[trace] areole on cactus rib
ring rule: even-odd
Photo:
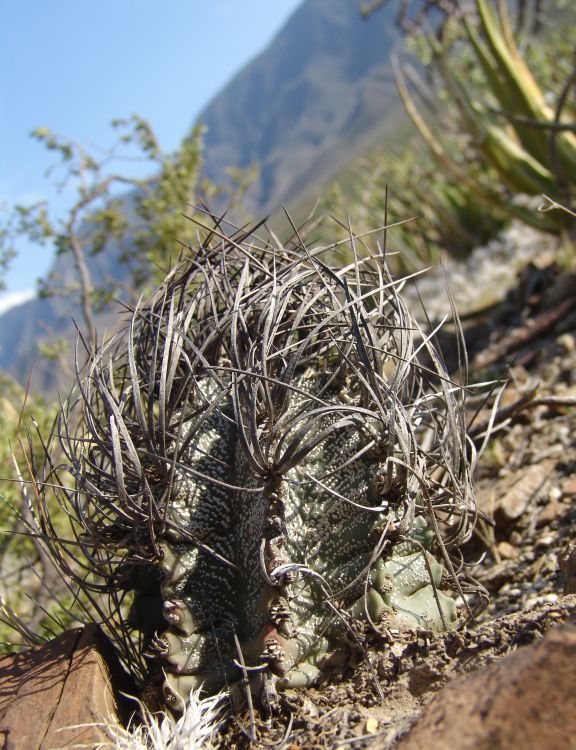
[[[227,238],[216,233],[175,270],[149,301],[132,311],[126,329],[92,354],[78,382],[77,398],[65,405],[57,432],[69,458],[74,486],[48,474],[44,481],[61,486],[60,497],[72,517],[82,551],[67,568],[88,590],[106,592],[120,605],[110,619],[128,661],[139,660],[141,676],[154,663],[164,669],[166,702],[177,710],[194,685],[215,689],[240,677],[239,662],[268,673],[280,688],[310,684],[333,651],[346,641],[354,620],[380,627],[451,628],[456,618],[454,601],[441,590],[450,555],[469,535],[475,511],[470,485],[462,404],[464,391],[450,382],[439,354],[407,308],[381,257],[357,257],[345,268],[330,267],[324,253],[297,245],[280,248],[246,235]],[[124,591],[134,592],[130,613],[120,606]]]

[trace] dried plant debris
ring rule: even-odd
[[[465,388],[451,381],[433,341],[402,301],[403,282],[392,279],[383,255],[372,257],[357,238],[350,238],[349,265],[337,267],[330,263],[334,248],[309,249],[300,237],[284,246],[246,231],[227,236],[216,225],[205,241],[175,268],[147,302],[134,306],[125,329],[90,354],[51,437],[67,454],[66,466],[48,463],[38,478],[38,524],[60,569],[96,607],[133,674],[144,684],[154,673],[164,675],[163,698],[176,712],[184,710],[184,699],[201,684],[210,691],[257,674],[267,697],[284,688],[311,685],[350,644],[360,647],[359,627],[438,630],[452,628],[457,620],[453,592],[466,602],[478,590],[458,552],[472,532],[477,513],[470,478],[475,450],[466,435]],[[46,501],[54,492],[70,521],[74,537],[67,540],[53,528]]]

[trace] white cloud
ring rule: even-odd
[[[0,295],[0,315],[10,309],[26,302],[34,298],[36,294],[34,290],[26,290],[24,291],[16,292]]]

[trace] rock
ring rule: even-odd
[[[565,503],[555,501],[551,501],[541,510],[536,518],[536,527],[538,528],[549,525],[569,510],[569,505]]]
[[[575,351],[576,347],[576,340],[574,336],[570,333],[564,333],[557,337],[557,343],[562,346],[565,352],[571,352]]]
[[[576,627],[565,626],[551,631],[542,641],[515,651],[489,667],[454,681],[438,692],[422,713],[410,732],[397,745],[398,750],[501,750],[552,750],[576,748]]]
[[[129,711],[126,700],[119,695],[120,691],[134,694],[134,688],[119,663],[110,643],[96,624],[68,631],[50,642],[21,653],[0,657],[0,750],[55,750],[74,747],[95,748],[110,740],[101,726],[80,726],[85,724],[119,723],[120,719],[125,720]]]
[[[571,497],[576,496],[576,477],[570,477],[563,483],[561,488],[563,496],[567,497]]]
[[[559,566],[564,578],[564,594],[576,594],[576,544],[572,544],[559,556]]]
[[[503,559],[502,561],[491,566],[484,576],[483,579],[483,584],[488,587],[490,591],[499,590],[507,583],[513,580],[517,567],[517,563],[515,563],[513,559]]]
[[[500,483],[500,497],[496,496],[494,514],[497,519],[504,524],[517,519],[526,512],[531,501],[542,488],[554,468],[555,462],[548,460],[526,467],[508,476],[504,482]]]
[[[518,556],[518,549],[513,545],[505,541],[501,541],[497,546],[498,553],[503,560],[513,559]]]
[[[379,729],[379,723],[377,719],[373,717],[369,717],[366,721],[365,728],[365,734],[375,734]]]

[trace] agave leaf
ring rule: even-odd
[[[490,91],[497,101],[501,109],[507,112],[519,113],[534,118],[533,112],[527,115],[527,108],[525,104],[525,98],[516,85],[511,85],[509,81],[503,74],[503,68],[498,59],[477,34],[476,30],[466,18],[464,22],[468,38],[484,73]],[[545,131],[531,127],[516,125],[515,129],[523,145],[542,160],[548,159],[548,143]]]
[[[515,44],[513,48],[509,48],[495,13],[487,0],[475,0],[483,33],[492,54],[497,63],[504,81],[516,94],[523,107],[523,114],[550,121],[554,115],[546,103],[543,94]]]
[[[558,232],[565,223],[560,224],[557,220],[548,221],[543,215],[517,205],[506,205],[506,200],[502,192],[488,186],[473,177],[449,155],[439,140],[434,134],[420,113],[407,87],[398,62],[394,60],[393,68],[399,93],[408,113],[422,137],[438,161],[458,182],[462,186],[469,190],[490,209],[507,213],[510,217],[517,218],[530,226],[545,232]]]
[[[447,60],[444,56],[439,61],[440,70],[448,90],[458,107],[466,127],[474,139],[476,146],[490,165],[495,168],[504,184],[518,192],[532,195],[551,192],[557,194],[557,187],[554,175],[544,166],[511,135],[503,128],[488,120],[488,116],[482,112],[478,104],[472,100],[466,89],[451,71]]]
[[[486,124],[485,141],[478,146],[484,154],[487,160],[498,172],[504,184],[518,192],[533,195],[550,192],[557,194],[557,184],[553,174],[536,159],[502,128],[492,125]]]
[[[410,117],[424,140],[439,163],[457,180],[459,184],[467,189],[488,208],[501,214],[507,215],[511,218],[515,218],[543,232],[558,232],[565,224],[557,219],[551,220],[523,206],[513,205],[506,199],[501,190],[495,189],[473,177],[451,157],[425,121],[411,96],[397,61],[393,61],[393,67],[399,94]],[[522,168],[526,170],[523,181],[528,181],[528,174],[533,177],[534,182],[545,178],[545,173],[539,177],[534,163],[528,160],[522,164]],[[498,136],[493,136],[491,142],[494,150],[498,141]],[[503,161],[502,145],[499,157]],[[521,167],[517,167],[519,176]]]
[[[533,120],[545,123],[554,121],[554,113],[548,105],[542,92],[514,41],[511,33],[505,31],[507,22],[506,16],[502,14],[500,24],[488,0],[476,0],[482,31],[503,80],[502,85],[493,90],[505,112],[512,108],[512,112]],[[542,130],[514,121],[514,127],[523,145],[546,165],[550,163],[550,152],[546,130]],[[570,132],[563,132],[557,135],[556,143],[559,154],[572,169],[576,169],[576,136]],[[470,36],[470,23],[465,23],[471,41],[474,45],[473,36]],[[501,14],[506,13],[501,4]]]

